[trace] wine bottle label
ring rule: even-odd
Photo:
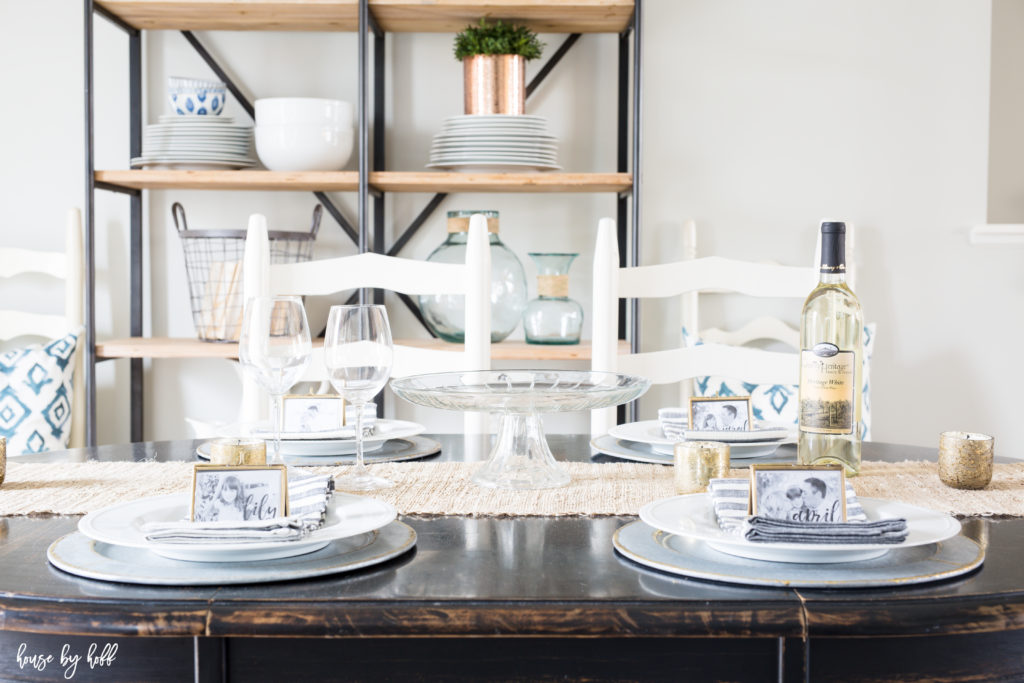
[[[804,432],[823,434],[849,434],[854,432],[855,366],[857,354],[853,351],[841,351],[834,344],[822,343],[801,351],[800,400],[799,427]]]

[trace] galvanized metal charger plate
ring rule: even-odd
[[[331,542],[324,548],[299,556],[253,562],[207,562],[199,563],[165,558],[143,549],[112,545],[95,541],[78,532],[65,535],[51,544],[46,557],[58,569],[84,578],[135,584],[181,586],[262,583],[295,580],[353,571],[385,562],[410,550],[416,544],[416,532],[409,526],[397,520],[378,530]]]
[[[391,439],[383,443],[382,447],[370,452],[364,452],[364,460],[367,465],[416,459],[436,454],[441,451],[441,444],[435,440],[419,436]],[[284,464],[294,466],[329,466],[354,464],[355,454],[346,454],[303,456],[281,454]],[[196,454],[200,459],[209,460],[209,442],[205,442],[197,447]]]
[[[718,552],[702,541],[684,538],[655,529],[638,520],[622,527],[613,536],[614,547],[623,556],[642,565],[673,574],[719,582],[776,587],[835,588],[891,587],[936,581],[958,576],[974,570],[983,563],[985,552],[976,542],[960,534],[944,542],[904,549],[895,548],[878,558],[847,563],[809,564],[781,563],[741,558]]]

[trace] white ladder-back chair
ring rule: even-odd
[[[755,341],[765,340],[779,342],[795,350],[799,348],[799,330],[776,317],[766,316],[755,318],[736,330],[725,330],[718,328],[704,328],[699,321],[699,292],[695,291],[681,296],[681,318],[685,327],[694,334],[698,334],[706,342],[735,346],[743,346]],[[855,231],[853,223],[846,222],[846,249],[847,265],[846,280],[852,290],[855,286],[856,267],[854,258],[855,242]],[[684,261],[697,259],[697,229],[694,221],[690,220],[684,225],[683,236]],[[787,296],[795,298],[806,298],[817,279],[820,266],[821,234],[818,230],[813,265],[809,270],[808,281],[812,283],[805,291],[795,290]]]
[[[465,345],[462,351],[435,350],[395,345],[392,378],[431,372],[489,370],[490,366],[490,253],[486,222],[482,214],[471,217],[465,264],[441,264],[369,253],[302,263],[270,265],[268,236],[265,217],[257,214],[250,218],[245,250],[243,291],[246,299],[259,295],[327,295],[356,288],[380,288],[411,295],[462,295],[466,296],[465,315]],[[266,397],[250,379],[244,378],[242,420],[251,421],[258,418]],[[324,380],[327,376],[322,348],[316,348],[304,381]],[[486,414],[466,413],[465,424],[466,433],[482,433],[487,431]]]
[[[758,297],[805,297],[818,279],[813,268],[753,263],[718,257],[691,258],[673,263],[620,269],[614,219],[605,218],[600,221],[594,260],[593,302],[593,369],[644,376],[656,384],[678,383],[686,387],[685,380],[704,375],[721,375],[761,383],[796,384],[799,367],[793,354],[709,343],[693,348],[682,348],[633,354],[617,355],[618,298],[656,298],[682,296],[685,323],[690,310],[695,311],[698,292],[731,292]],[[615,423],[615,412],[614,408],[593,411],[591,428],[594,435],[605,434]],[[681,388],[681,401],[688,392]],[[695,230],[691,223],[686,230]]]
[[[4,341],[24,336],[42,337],[48,340],[58,339],[83,324],[84,261],[81,216],[79,209],[70,209],[67,215],[64,253],[13,248],[0,248],[0,277],[8,278],[25,274],[42,274],[65,281],[64,314],[42,314],[20,310],[0,309],[0,338]],[[84,339],[80,339],[74,360],[73,390],[71,404],[71,432],[68,446],[74,448],[84,446],[85,420],[85,396],[82,363]]]

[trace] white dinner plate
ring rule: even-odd
[[[131,168],[141,168],[151,170],[242,170],[251,168],[256,164],[248,164],[224,162],[186,161],[175,162],[161,161],[145,161],[137,162],[133,160],[131,164]]]
[[[660,448],[646,444],[617,439],[608,434],[592,439],[590,445],[600,453],[633,461],[657,464],[672,465],[674,461],[672,452],[662,452]],[[769,456],[774,454],[783,442],[773,441],[771,442],[762,442],[730,444],[730,455],[732,460],[742,460]]]
[[[169,159],[173,157],[188,157],[191,159],[217,161],[241,161],[245,162],[254,161],[252,158],[243,153],[227,153],[212,151],[160,151],[152,152],[148,150],[138,158],[144,160],[160,160]]]
[[[160,114],[158,120],[162,123],[180,122],[186,125],[198,123],[207,123],[230,124],[234,123],[234,117],[216,115],[212,116],[206,115],[188,115],[166,114]]]
[[[556,146],[559,140],[552,136],[528,133],[519,133],[495,131],[473,135],[455,134],[439,134],[434,136],[432,144],[447,143],[526,143],[533,143]]]
[[[226,130],[218,129],[204,129],[198,128],[185,131],[165,128],[151,128],[146,131],[145,135],[150,137],[157,136],[171,136],[175,137],[184,136],[200,137],[208,139],[224,139],[228,140],[243,139],[252,139],[253,135],[251,129],[230,129]]]
[[[543,164],[527,163],[515,161],[502,162],[504,161],[488,162],[466,161],[468,162],[454,162],[432,163],[427,164],[426,168],[453,169],[462,172],[472,172],[517,171],[531,169],[541,171],[554,171],[561,170],[562,166]]]
[[[297,580],[348,572],[383,563],[408,551],[416,544],[416,534],[412,528],[401,522],[395,521],[381,529],[333,541],[320,550],[289,558],[282,558],[253,563],[191,563],[160,557],[141,549],[96,542],[75,531],[55,541],[48,549],[47,558],[57,568],[71,574],[97,580],[131,584],[184,586],[199,585],[216,586]]]
[[[355,453],[355,440],[350,435],[337,433],[292,433],[282,433],[281,454],[301,456],[331,456]],[[377,419],[374,424],[374,434],[363,438],[364,451],[372,451],[381,448],[387,440],[415,436],[426,430],[423,425],[413,422],[399,420]],[[264,428],[254,428],[251,434],[259,438],[273,439],[273,432]]]
[[[256,164],[252,160],[206,157],[194,157],[190,155],[159,154],[149,157],[145,157],[133,158],[130,163],[134,166],[156,164],[207,164],[222,165],[238,167],[250,167]]]
[[[198,145],[179,145],[169,146],[155,145],[144,147],[142,158],[161,158],[167,155],[192,156],[207,154],[221,154],[232,159],[247,160],[252,159],[247,150],[243,149],[234,150],[197,144]]]
[[[536,159],[553,160],[557,159],[557,153],[551,152],[543,152],[523,150],[522,151],[506,150],[480,149],[468,149],[466,150],[435,150],[431,152],[432,158],[442,159],[447,158],[474,158],[478,157],[493,158],[519,158],[532,160]]]
[[[764,424],[753,430],[745,431],[698,431],[688,430],[683,433],[685,440],[709,440],[730,443],[745,443],[779,441],[794,438],[791,427],[785,426]],[[616,438],[668,448],[668,453],[678,440],[665,436],[659,421],[655,419],[617,425],[607,432]]]
[[[81,518],[78,525],[78,530],[93,540],[114,545],[145,549],[162,556],[174,559],[202,562],[232,562],[253,561],[295,556],[319,550],[332,541],[379,529],[396,519],[396,511],[390,504],[374,499],[335,491],[328,504],[326,521],[322,527],[299,540],[212,544],[157,543],[147,541],[141,527],[148,522],[173,522],[187,519],[189,515],[189,500],[186,494],[172,494],[115,504],[88,514]]]
[[[404,438],[392,439],[382,442],[380,446],[368,450],[364,448],[364,460],[367,465],[416,459],[436,454],[441,451],[441,444],[435,440],[420,436],[412,436]],[[328,455],[302,456],[282,454],[283,463],[290,466],[317,466],[350,465],[354,463],[354,453],[337,455]],[[203,460],[210,460],[210,440],[199,444],[196,449],[196,455]]]
[[[751,542],[742,537],[725,532],[719,526],[713,508],[710,493],[700,493],[673,497],[653,502],[640,509],[640,519],[654,528],[683,537],[700,540],[719,552],[746,558],[777,562],[802,563],[826,563],[859,561],[881,556],[893,548],[906,548],[941,542],[960,533],[960,522],[951,516],[924,508],[893,501],[861,497],[859,500],[869,520],[906,518],[909,533],[905,542],[896,545],[874,544],[815,544]]]

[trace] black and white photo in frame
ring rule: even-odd
[[[328,394],[322,395],[308,394],[310,395],[290,395],[284,396],[281,403],[282,419],[282,433],[305,433],[332,432],[343,428],[345,403],[341,396]]]
[[[689,410],[690,429],[694,431],[745,431],[752,428],[750,396],[732,396],[728,397],[690,397]]]
[[[750,514],[768,518],[800,522],[814,522],[821,523],[842,522],[846,520],[845,476],[842,466],[752,465],[750,469],[751,487]]]
[[[191,520],[195,522],[234,522],[263,520],[286,516],[288,512],[286,469],[284,465],[258,466],[236,466],[196,465],[194,471],[191,511]]]

